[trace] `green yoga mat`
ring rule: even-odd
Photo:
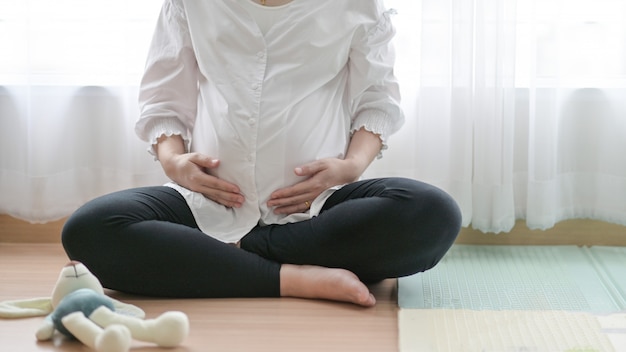
[[[597,269],[600,274],[613,290],[613,295],[618,298],[618,302],[622,308],[626,307],[626,247],[613,247],[596,246],[588,248],[590,256],[596,265]]]
[[[626,248],[561,246],[498,246],[454,245],[436,267],[428,271],[398,280],[398,298],[400,308],[427,309],[513,310],[561,310],[600,313],[616,312],[626,309]]]

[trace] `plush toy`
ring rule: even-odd
[[[173,347],[179,345],[189,333],[189,321],[184,313],[176,311],[167,312],[154,319],[143,320],[144,312],[131,305],[125,304],[106,296],[98,279],[80,262],[70,262],[62,270],[53,291],[50,301],[52,310],[35,333],[38,340],[50,340],[56,331],[76,339],[99,352],[121,352],[130,350],[132,339],[154,343],[162,347]],[[29,301],[4,302],[0,310],[5,312],[5,317],[18,317],[20,308],[29,309],[28,306],[41,306],[36,309],[42,309],[41,299]],[[37,315],[33,312],[27,312],[24,316]]]

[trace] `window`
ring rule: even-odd
[[[626,86],[626,0],[546,0],[544,1],[518,1],[516,85],[522,87],[531,85],[557,87],[592,87],[613,88]]]
[[[142,71],[155,20],[162,1],[148,0],[134,0],[130,1],[116,0],[19,0],[0,0],[0,68],[0,85],[118,85],[137,80]]]

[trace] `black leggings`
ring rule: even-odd
[[[436,265],[453,243],[460,229],[460,213],[454,200],[438,188],[413,180],[401,178],[385,178],[354,182],[335,192],[326,202],[320,214],[310,220],[282,225],[256,226],[241,241],[241,249],[209,237],[200,231],[184,199],[177,191],[165,186],[139,188],[113,193],[88,202],[70,217],[63,228],[62,241],[69,258],[84,263],[100,280],[104,287],[124,292],[153,296],[182,297],[275,297],[280,295],[279,266],[283,263],[316,265],[350,270],[366,283],[404,276],[427,270]]]

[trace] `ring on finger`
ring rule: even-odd
[[[309,201],[305,201],[304,203],[307,209],[310,208],[311,204]]]

